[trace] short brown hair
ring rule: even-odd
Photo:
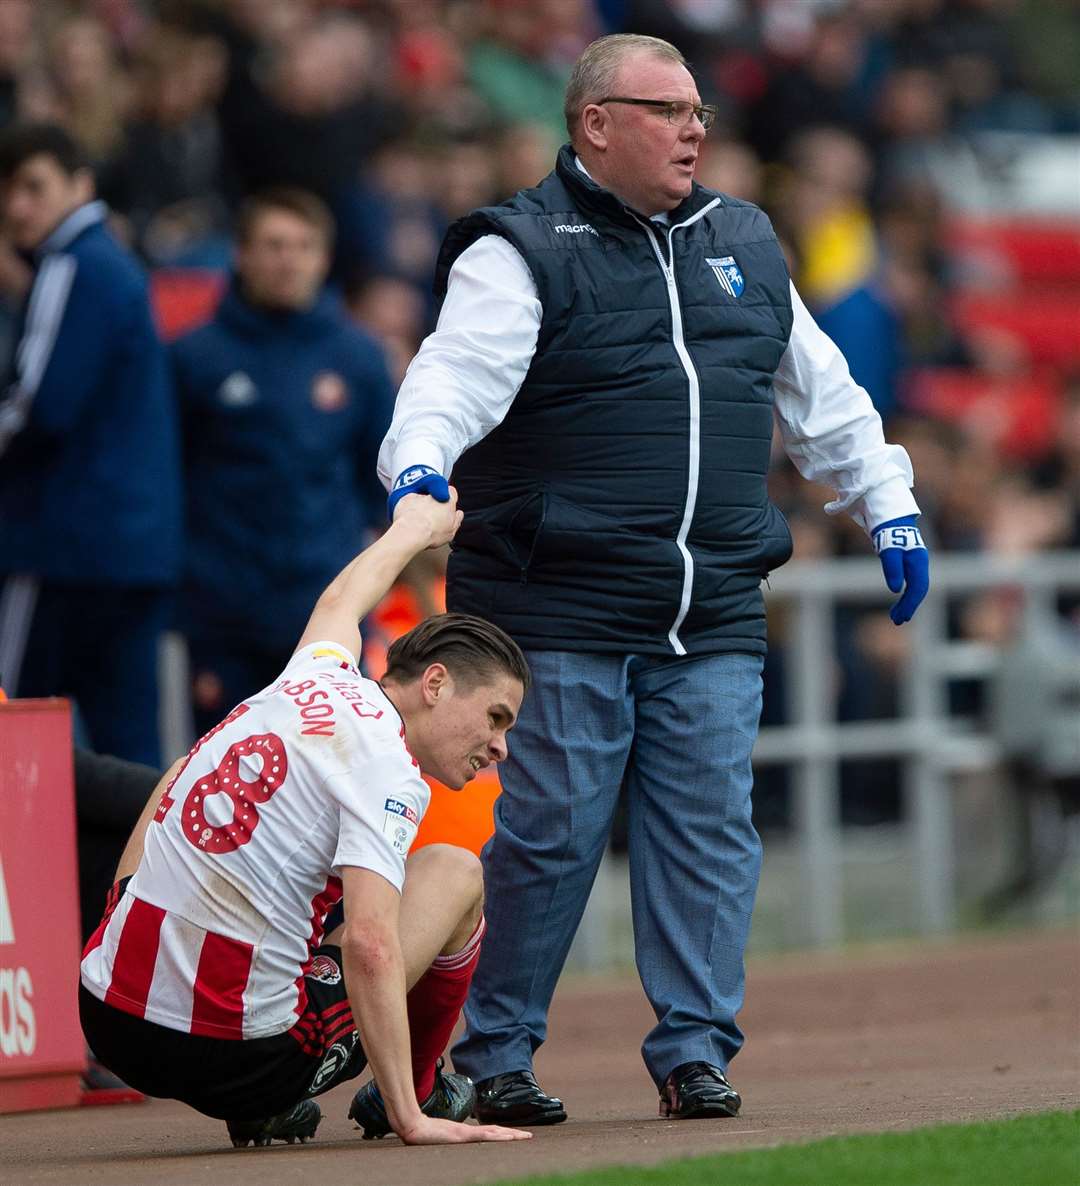
[[[687,66],[686,58],[674,45],[662,39],[639,34],[614,34],[599,38],[586,47],[576,62],[567,85],[565,94],[564,111],[567,128],[572,140],[584,106],[610,95],[618,69],[627,56],[636,51],[647,51],[653,56]]]
[[[531,675],[523,653],[516,643],[500,628],[481,618],[463,614],[446,613],[430,617],[396,640],[388,650],[386,677],[401,682],[409,682],[420,677],[431,663],[442,663],[454,677],[473,687],[495,673],[507,674],[518,680],[527,691],[531,680]]]
[[[245,198],[238,211],[235,226],[235,237],[240,245],[248,244],[253,236],[257,222],[266,213],[272,211],[285,211],[292,214],[317,230],[323,238],[328,249],[332,249],[335,233],[335,224],[332,214],[324,202],[312,192],[295,187],[274,187],[259,191]]]

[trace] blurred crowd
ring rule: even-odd
[[[955,250],[953,210],[939,183],[940,166],[985,132],[1060,138],[1080,137],[1080,7],[1072,0],[79,0],[3,0],[0,4],[0,122],[49,119],[68,127],[89,155],[116,234],[153,270],[232,268],[236,209],[246,196],[269,187],[299,187],[321,198],[335,223],[328,285],[350,318],[381,345],[395,384],[432,323],[431,278],[441,237],[452,219],[536,182],[548,172],[565,133],[561,100],[571,65],[586,44],[605,32],[631,31],[666,37],[688,55],[704,99],[721,107],[698,168],[701,183],[765,206],[782,238],[797,286],[914,463],[927,534],[937,550],[1020,554],[1080,546],[1080,348],[1039,353],[1018,331],[964,317],[956,300],[972,283],[969,261]],[[906,639],[885,617],[843,613],[839,699],[845,717],[891,714]],[[777,450],[772,494],[792,523],[796,560],[866,552],[866,540],[846,518],[822,515],[828,494],[801,481]],[[988,595],[955,608],[952,627],[961,636],[1001,642],[1016,619],[1009,599]],[[784,620],[774,623],[774,670],[766,723],[783,719]],[[0,284],[17,306],[22,261],[11,249],[0,254]],[[1039,296],[1077,309],[1080,269]]]

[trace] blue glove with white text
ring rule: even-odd
[[[886,583],[891,592],[903,594],[890,610],[890,617],[895,624],[900,625],[910,620],[925,597],[929,588],[929,554],[916,523],[918,515],[910,515],[888,521],[872,529],[872,536],[875,549],[880,558]]]
[[[450,499],[448,480],[428,465],[418,465],[404,469],[396,478],[388,498],[387,507],[388,519],[393,522],[396,505],[407,494],[424,494],[429,495],[439,502],[446,502]]]

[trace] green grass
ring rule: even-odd
[[[868,1134],[761,1150],[750,1150],[664,1163],[649,1167],[625,1167],[499,1182],[491,1186],[623,1186],[847,1186],[1078,1186],[1080,1182],[1080,1111],[1027,1115],[997,1122],[944,1126],[899,1133]]]

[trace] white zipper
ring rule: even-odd
[[[685,342],[682,315],[673,261],[673,235],[676,230],[696,222],[722,201],[716,198],[687,220],[668,228],[668,261],[664,259],[651,227],[635,214],[635,218],[645,230],[665,277],[671,309],[674,345],[688,379],[689,389],[689,461],[687,495],[682,522],[675,542],[684,560],[683,585],[678,612],[668,632],[668,639],[675,653],[681,656],[687,653],[678,634],[690,607],[694,574],[693,558],[686,544],[696,507],[700,466],[700,382]]]

